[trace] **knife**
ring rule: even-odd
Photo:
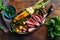
[[[46,18],[50,15],[53,10],[54,4],[52,4],[48,10],[47,13]]]
[[[51,5],[48,10],[47,12],[46,10],[46,13],[43,17],[41,24],[44,24],[46,18],[50,15],[53,10],[54,4],[51,4]]]

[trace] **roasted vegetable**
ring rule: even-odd
[[[15,22],[17,22],[15,20],[18,20],[19,22],[19,20],[24,18],[30,14],[26,11],[23,11],[23,12],[19,14],[19,15],[14,18],[14,23]]]
[[[31,16],[33,14],[35,10],[34,11],[33,7],[28,7],[30,8],[26,8],[26,12],[27,10]]]
[[[23,22],[24,26],[26,23],[27,22]]]
[[[19,26],[20,31],[22,28],[23,30],[23,26]]]
[[[31,17],[29,16],[25,17],[27,18],[22,18],[22,19],[16,22],[16,20],[14,20],[16,25],[17,25],[20,24],[18,25],[25,24],[23,25],[27,24],[24,22]]]
[[[23,32],[27,31],[26,27],[25,29],[24,26],[17,26],[19,27],[15,27],[15,31],[18,32]]]
[[[48,33],[49,37],[53,38],[56,37],[60,37],[60,16],[56,16],[58,17],[50,17],[49,21],[47,22],[46,23],[47,28],[48,26]]]

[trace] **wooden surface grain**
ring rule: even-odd
[[[48,40],[47,35],[47,27],[45,26],[43,26],[41,27],[33,33],[28,35],[13,35],[13,34],[9,32],[6,34],[2,31],[0,31],[0,40]],[[17,13],[21,10],[30,6],[34,5],[36,2],[37,1],[39,0],[10,0],[9,3],[9,5],[12,5],[16,8],[17,12]],[[51,14],[50,16],[60,16],[60,0],[51,0],[50,4],[46,6],[46,10],[49,6],[49,5],[54,3],[55,4],[54,9],[54,10]]]

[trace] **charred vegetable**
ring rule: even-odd
[[[23,12],[14,18],[14,22],[16,22],[17,19],[18,21],[24,18],[28,15],[29,15],[27,11],[23,11]]]
[[[27,10],[25,10],[14,18],[15,19],[14,22],[15,22],[21,19],[33,14],[36,8],[37,9],[41,8],[41,7],[46,5],[49,1],[50,0],[45,1],[43,0],[39,0],[34,6],[27,8],[25,9]]]

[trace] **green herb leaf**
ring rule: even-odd
[[[38,9],[36,9],[35,12],[38,13],[41,11]]]
[[[46,26],[48,27],[48,35],[52,38],[56,37],[60,37],[60,16],[54,17],[53,16],[51,17],[50,18],[48,22],[46,22]]]
[[[2,26],[0,26],[0,30],[3,30],[5,28]]]

